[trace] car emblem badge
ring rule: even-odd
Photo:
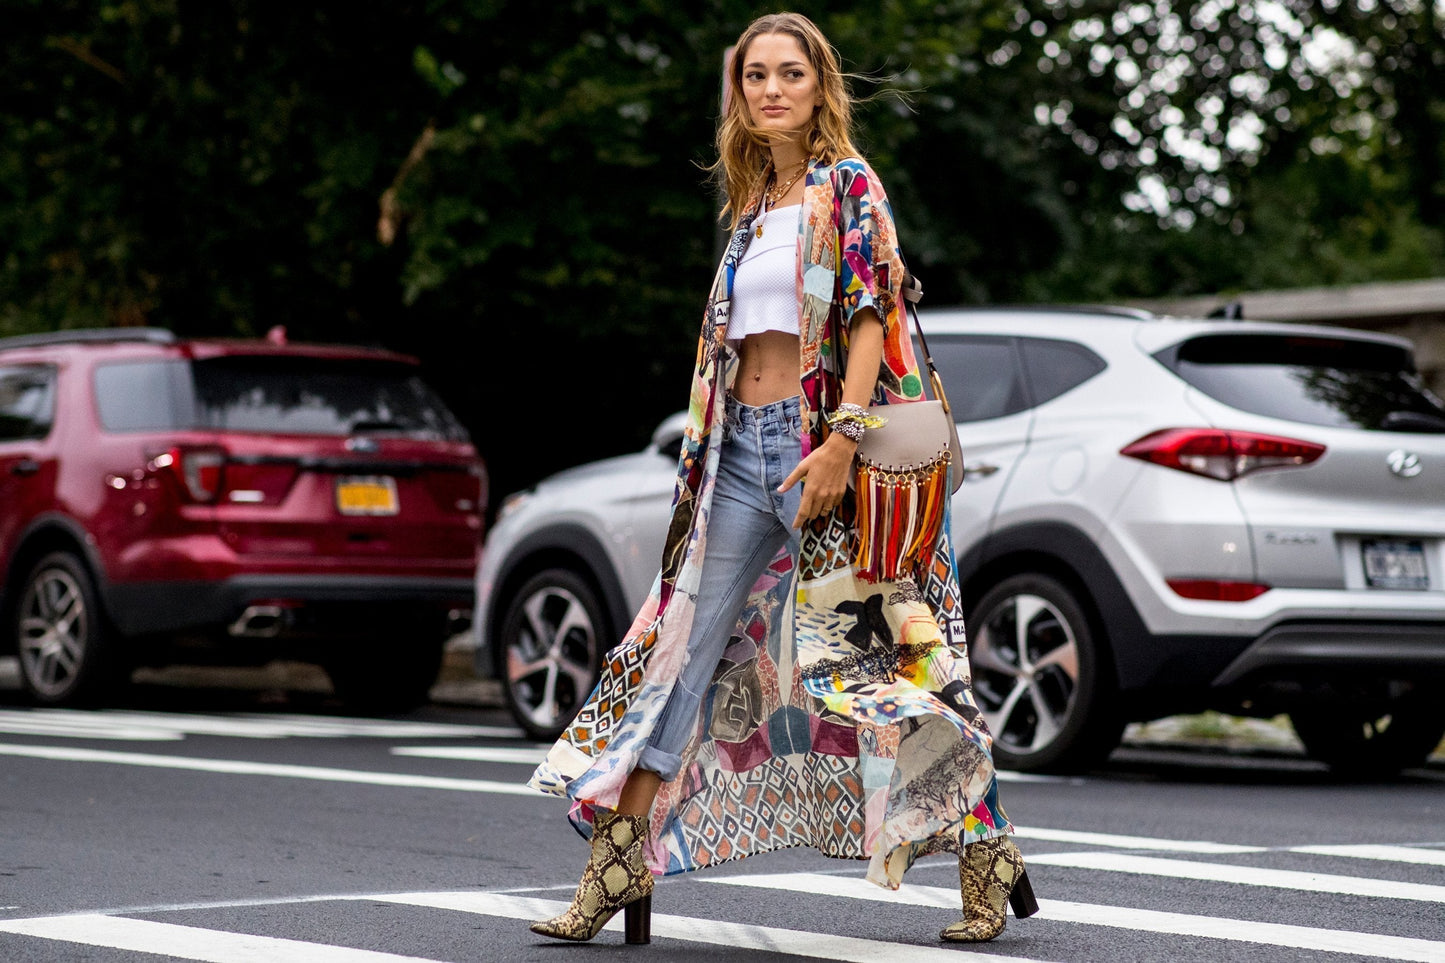
[[[1403,449],[1397,449],[1390,452],[1387,456],[1387,464],[1391,472],[1400,478],[1412,478],[1420,474],[1423,469],[1419,456]]]
[[[345,448],[349,451],[355,452],[370,453],[378,451],[378,444],[374,439],[354,437],[346,439]]]

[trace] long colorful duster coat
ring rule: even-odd
[[[783,549],[751,592],[713,679],[677,780],[664,784],[652,811],[647,856],[654,874],[678,873],[785,847],[812,846],[828,856],[871,860],[867,878],[892,890],[916,858],[1013,831],[998,801],[990,737],[971,696],[960,598],[946,520],[927,569],[896,581],[866,582],[850,564],[855,509],[850,495],[833,513],[814,519],[801,533],[798,560]],[[737,356],[725,340],[732,281],[759,206],[754,201],[730,241],[707,302],[662,569],[623,642],[609,653],[598,685],[528,784],[574,801],[568,817],[585,837],[596,809],[612,809],[663,709],[683,665],[703,559],[727,393],[737,372]],[[887,197],[867,162],[852,157],[831,165],[812,161],[805,182],[797,255],[804,455],[823,442],[827,414],[840,402],[850,319],[861,308],[872,306],[885,324],[885,350],[873,404],[905,403],[923,398],[923,387],[899,293],[904,272]]]

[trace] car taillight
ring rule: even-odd
[[[1255,598],[1270,590],[1270,585],[1259,583],[1220,580],[1172,578],[1165,581],[1178,596],[1191,599],[1232,602],[1244,602]]]
[[[1232,480],[1254,471],[1302,466],[1317,460],[1326,450],[1325,446],[1307,441],[1250,432],[1195,428],[1171,428],[1152,432],[1121,449],[1121,454],[1175,469],[1220,480]]]
[[[150,470],[169,470],[175,475],[190,498],[197,502],[212,503],[216,500],[222,488],[224,467],[226,462],[226,450],[217,446],[176,446],[152,458],[149,464]]]

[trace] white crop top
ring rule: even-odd
[[[779,331],[796,335],[799,329],[799,309],[797,293],[797,260],[798,220],[801,215],[802,204],[768,210],[753,222],[763,226],[762,237],[757,236],[756,230],[750,233],[749,242],[735,272],[726,339],[736,343],[748,335],[769,331]]]

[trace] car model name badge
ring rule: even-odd
[[[1397,449],[1390,452],[1386,458],[1388,467],[1392,473],[1401,478],[1412,478],[1420,474],[1423,469],[1419,456],[1403,449]]]
[[[1269,531],[1264,533],[1265,544],[1287,546],[1285,545],[1303,546],[1314,545],[1318,543],[1318,536],[1310,532],[1287,531]]]
[[[378,451],[378,444],[374,439],[354,437],[346,439],[345,446],[347,451],[369,453]]]

